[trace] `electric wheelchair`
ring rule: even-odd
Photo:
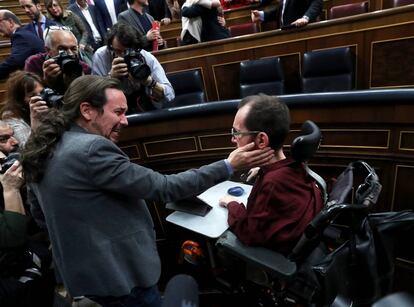
[[[297,161],[304,164],[308,175],[312,177],[323,192],[325,205],[308,226],[288,257],[267,248],[247,246],[240,242],[229,229],[215,242],[218,250],[238,260],[242,260],[246,268],[255,273],[231,284],[232,291],[244,296],[244,306],[369,306],[382,297],[391,292],[394,267],[394,252],[395,238],[403,233],[414,232],[414,213],[410,211],[377,213],[370,213],[371,207],[377,202],[381,189],[378,177],[373,168],[363,161],[352,162],[339,177],[328,195],[325,181],[308,167],[307,162],[318,149],[321,139],[321,132],[315,123],[307,121],[303,124],[300,134],[293,142],[291,148],[291,156]],[[359,186],[354,187],[354,176],[357,173],[365,178]],[[351,194],[354,201],[351,203]]]

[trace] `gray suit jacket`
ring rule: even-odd
[[[160,273],[160,262],[156,247],[154,225],[144,199],[165,202],[186,197],[200,192],[215,184],[228,178],[229,174],[224,161],[216,162],[196,170],[191,170],[174,175],[164,175],[130,162],[127,156],[111,141],[103,137],[89,133],[74,124],[69,131],[65,132],[49,160],[44,177],[39,183],[30,184],[29,199],[35,219],[44,216],[51,241],[53,256],[60,275],[71,296],[89,295],[104,296],[120,296],[128,294],[134,286],[147,287],[157,284]]]
[[[118,22],[123,22],[128,24],[132,26],[136,29],[137,29],[140,34],[139,38],[141,42],[142,46],[145,50],[150,51],[152,50],[152,45],[148,41],[146,37],[146,35],[147,31],[145,31],[140,21],[131,7],[129,9],[123,12],[118,15]],[[151,23],[154,21],[154,18],[150,15],[148,13],[144,13]]]

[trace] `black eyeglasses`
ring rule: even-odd
[[[254,135],[260,133],[260,131],[239,131],[234,128],[231,128],[231,133],[232,137],[239,137],[245,135]]]

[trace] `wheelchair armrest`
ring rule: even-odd
[[[261,247],[255,247],[247,246],[240,242],[235,235],[235,234],[228,230],[217,240],[216,245],[225,251],[247,262],[267,271],[272,274],[281,279],[286,280],[292,279],[296,272],[296,263],[291,261],[283,255],[275,251]]]

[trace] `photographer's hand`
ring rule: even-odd
[[[49,59],[44,62],[42,67],[43,69],[43,78],[48,86],[52,87],[56,83],[57,79],[62,73],[60,66],[56,63],[54,59]]]
[[[42,114],[43,114],[49,110],[49,107],[48,107],[46,102],[40,99],[43,99],[39,96],[34,96],[30,98],[29,106],[30,108],[30,114],[31,126],[32,130],[36,130],[40,123]]]
[[[0,175],[0,181],[3,187],[4,209],[7,211],[11,211],[19,213],[24,215],[25,211],[20,193],[20,189],[24,182],[22,175],[22,167],[19,161],[15,161],[13,165],[2,175]]]
[[[110,76],[114,78],[118,78],[119,79],[128,76],[128,69],[127,65],[122,57],[117,57],[113,59],[112,63],[112,67],[110,72]]]

